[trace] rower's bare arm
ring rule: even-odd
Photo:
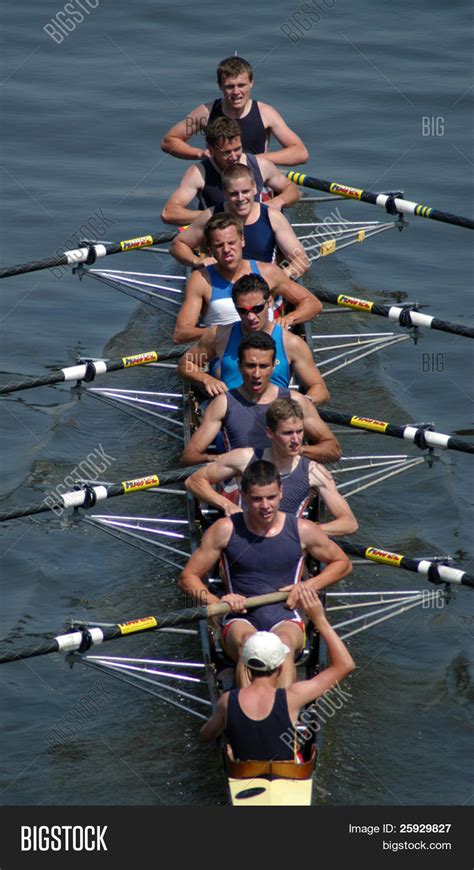
[[[291,206],[299,201],[302,196],[302,192],[300,188],[286,177],[282,172],[278,170],[273,162],[263,157],[259,157],[258,162],[259,166],[265,186],[271,189],[275,195],[267,204],[273,208],[280,209]]]
[[[318,525],[327,535],[346,535],[355,533],[358,528],[358,522],[345,498],[338,491],[334,479],[328,470],[318,463],[313,463],[310,467],[309,476],[310,484],[318,487],[319,493],[333,519]]]
[[[357,667],[347,648],[327,620],[321,603],[315,591],[303,583],[300,605],[311,620],[323,639],[327,647],[330,665],[311,679],[296,682],[287,691],[287,699],[290,718],[295,720],[301,707],[319,697],[334,686]]]
[[[186,446],[184,451],[180,458],[180,464],[184,466],[199,464],[205,462],[213,462],[220,458],[217,454],[207,453],[209,447],[215,439],[222,426],[222,421],[225,415],[227,404],[227,400],[224,393],[215,397],[206,409],[202,423],[196,430]]]
[[[292,393],[292,398],[300,404],[303,410],[304,416],[303,424],[305,437],[310,443],[303,444],[300,453],[310,459],[321,462],[334,462],[340,459],[341,455],[341,448],[336,438],[328,426],[321,418],[311,401],[296,391]]]
[[[318,561],[325,563],[324,569],[316,576],[304,581],[317,591],[335,583],[351,573],[352,569],[351,561],[341,548],[333,541],[327,535],[321,528],[309,520],[299,520],[298,525],[301,543],[309,554]],[[289,606],[295,606],[289,595]],[[294,588],[298,599],[298,583]]]
[[[222,455],[218,462],[213,462],[196,472],[186,479],[185,484],[186,489],[202,502],[206,502],[223,510],[227,516],[233,513],[240,512],[241,508],[234,504],[227,498],[216,491],[214,487],[218,484],[232,478],[237,474],[241,474],[247,466],[253,454],[253,448],[240,448]]]
[[[163,208],[161,215],[163,222],[177,225],[179,226],[188,224],[197,218],[202,214],[202,210],[188,208],[189,205],[198,194],[204,184],[204,180],[202,174],[197,166],[191,166],[185,172],[179,186],[170,197]]]
[[[202,606],[219,603],[220,599],[209,590],[203,581],[218,562],[232,534],[232,525],[228,519],[219,519],[204,534],[200,545],[191,556],[181,574],[178,582],[179,588],[192,597],[197,605]]]
[[[204,331],[204,328],[196,326],[201,316],[205,298],[206,284],[204,277],[198,272],[194,272],[188,279],[186,283],[184,300],[177,317],[173,334],[173,341],[178,344],[195,341],[199,341]]]
[[[190,112],[186,117],[171,128],[164,136],[161,143],[161,147],[164,152],[170,154],[175,157],[188,160],[199,160],[208,155],[204,144],[204,148],[196,147],[187,144],[189,138],[195,135],[203,135],[209,116],[209,105],[201,104]]]
[[[282,147],[278,150],[266,152],[264,156],[268,157],[275,165],[296,166],[306,163],[309,157],[309,153],[301,139],[286,123],[278,112],[270,105],[259,102],[259,106],[265,128],[269,128],[271,133]]]
[[[216,346],[215,341],[216,331],[216,327],[212,326],[205,329],[198,343],[186,351],[181,358],[178,365],[178,374],[184,379],[201,386],[206,391],[209,396],[213,397],[221,393],[227,392],[228,388],[224,382],[210,375],[207,369],[210,360],[214,359],[216,355]]]
[[[310,262],[304,249],[297,237],[287,218],[279,212],[272,209],[269,212],[270,221],[275,234],[277,247],[284,257],[283,263],[280,263],[280,267],[289,280],[293,280],[300,277],[307,272],[310,266]]]
[[[323,378],[319,370],[315,364],[311,350],[306,342],[298,336],[286,331],[284,338],[285,349],[289,360],[298,378],[305,390],[305,396],[316,406],[322,405],[329,401],[330,395]]]
[[[205,745],[210,743],[217,739],[224,731],[227,723],[227,715],[228,693],[224,693],[220,698],[212,715],[202,727],[199,734],[199,741]]]
[[[212,216],[212,209],[207,209],[204,211],[200,211],[198,216],[191,224],[188,228],[181,232],[176,236],[171,245],[170,252],[175,258],[179,262],[187,267],[194,268],[202,268],[216,263],[215,258],[211,256],[201,256],[195,253],[195,249],[199,249],[203,242],[204,238],[204,226],[209,218]]]
[[[275,264],[259,263],[259,268],[262,275],[268,282],[274,298],[280,295],[288,302],[295,307],[293,311],[279,320],[280,324],[285,328],[295,324],[303,323],[311,320],[318,315],[322,308],[320,301],[306,288],[287,277],[283,271]]]

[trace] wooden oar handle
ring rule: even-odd
[[[288,596],[289,592],[276,592],[272,593],[267,593],[262,595],[249,598],[246,601],[246,608],[248,609],[254,607],[281,602],[286,600]],[[227,603],[211,604],[206,608],[208,617],[228,613],[231,609]]]

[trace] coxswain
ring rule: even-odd
[[[244,642],[257,631],[273,631],[288,648],[280,676],[280,685],[287,688],[294,682],[296,675],[294,658],[304,647],[304,623],[297,609],[303,584],[318,591],[340,580],[352,571],[351,562],[339,546],[314,523],[280,511],[282,491],[279,473],[273,464],[260,460],[250,465],[244,472],[241,487],[246,510],[218,520],[205,532],[200,545],[191,556],[180,577],[179,587],[203,606],[219,602],[228,604],[231,612],[222,618],[222,635],[226,653],[237,663],[236,676],[237,685],[245,685],[247,681],[244,666],[240,658]],[[203,580],[221,558],[227,592],[221,599],[211,593]],[[289,592],[286,602],[266,605],[246,610],[246,598],[280,590]],[[324,566],[320,573],[301,582],[304,560],[307,553]]]
[[[212,715],[201,728],[199,739],[204,744],[210,743],[224,733],[229,743],[234,760],[283,761],[299,762],[298,747],[300,742],[296,725],[300,710],[343,680],[356,666],[347,648],[326,618],[323,607],[314,589],[302,584],[300,592],[300,606],[324,641],[328,656],[328,664],[324,669],[310,679],[295,681],[287,688],[281,688],[282,666],[289,651],[285,643],[273,632],[259,631],[247,638],[242,649],[242,667],[246,668],[249,684],[246,688],[234,689],[221,695]]]
[[[181,226],[191,223],[202,214],[202,210],[223,205],[224,197],[222,178],[223,172],[232,165],[240,164],[249,168],[255,181],[257,198],[272,196],[272,207],[278,210],[298,202],[301,197],[301,193],[297,186],[278,170],[274,164],[266,157],[259,157],[243,151],[238,122],[224,118],[218,118],[209,127],[206,133],[208,156],[203,157],[200,163],[193,165],[185,172],[177,189],[173,192],[163,208],[161,215],[163,221]],[[199,209],[188,207],[196,197],[198,201]]]
[[[271,319],[273,312],[273,301],[268,284],[261,276],[251,273],[242,277],[233,285],[232,296],[239,320],[229,325],[216,325],[205,329],[198,343],[186,351],[178,365],[178,372],[183,378],[196,384],[212,397],[241,385],[242,377],[238,362],[238,348],[242,340],[249,335],[262,331],[272,336],[276,345],[276,359],[270,382],[284,388],[288,388],[292,371],[308,398],[318,407],[329,400],[329,393],[314,360],[308,344],[299,336],[283,328],[278,320]]]
[[[192,272],[185,285],[185,297],[176,320],[173,338],[176,343],[185,343],[199,340],[205,328],[217,324],[228,324],[239,320],[232,298],[232,286],[239,278],[250,273],[261,275],[267,282],[274,300],[280,296],[295,308],[280,318],[280,323],[284,328],[311,320],[321,311],[322,305],[310,291],[290,279],[276,264],[244,259],[243,227],[241,221],[231,215],[219,214],[209,220],[205,226],[206,245],[216,264]],[[197,325],[202,318],[203,327]]]
[[[197,106],[188,115],[165,134],[161,144],[162,150],[182,159],[195,160],[207,156],[205,150],[189,145],[188,141],[192,136],[201,134],[208,123],[221,116],[237,120],[240,126],[244,151],[263,156],[267,151],[269,136],[273,136],[282,147],[278,150],[268,152],[268,156],[276,165],[293,166],[306,163],[308,159],[308,152],[299,136],[289,128],[279,113],[271,106],[263,102],[252,100],[251,95],[253,84],[253,71],[249,62],[240,57],[228,57],[219,63],[217,70],[217,84],[224,96],[211,102]]]
[[[223,205],[207,209],[186,229],[174,238],[169,252],[183,265],[192,268],[203,268],[215,263],[213,258],[205,255],[197,257],[195,252],[204,242],[204,226],[213,215],[224,212],[241,220],[243,224],[245,258],[267,262],[273,262],[278,254],[283,262],[278,261],[286,275],[292,279],[297,279],[309,270],[310,263],[304,248],[298,239],[287,218],[277,209],[273,207],[271,201],[267,204],[260,202],[257,196],[257,186],[250,168],[238,163],[227,168],[222,175],[223,190],[225,199]]]
[[[207,452],[221,431],[226,451],[251,445],[257,450],[272,446],[266,430],[265,415],[269,405],[277,398],[293,398],[302,409],[304,437],[310,442],[301,445],[300,454],[321,462],[335,462],[341,457],[340,446],[329,428],[321,419],[312,402],[298,392],[276,386],[269,382],[276,360],[276,346],[272,337],[263,331],[245,337],[238,349],[239,365],[242,377],[241,386],[218,395],[210,402],[205,411],[202,422],[191,437],[180,459],[181,465],[193,465],[218,460],[219,454]]]
[[[254,462],[261,459],[273,463],[280,474],[283,494],[279,509],[300,517],[313,499],[319,497],[332,518],[317,524],[328,535],[342,536],[355,533],[359,525],[346,500],[338,491],[332,476],[321,464],[313,461],[302,455],[304,430],[302,409],[299,403],[291,399],[281,398],[271,403],[266,412],[266,433],[270,441],[270,446],[263,449],[248,447],[236,449],[222,455],[218,461],[209,463],[186,479],[185,486],[198,500],[222,510],[227,517],[242,511],[241,500],[233,487],[228,494],[214,488],[236,478],[240,480],[246,469]]]

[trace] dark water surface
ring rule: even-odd
[[[404,189],[407,198],[462,215],[472,215],[471,17],[469,3],[328,2],[306,32],[293,29],[298,5],[278,1],[270,6],[181,3],[164,9],[154,2],[103,2],[59,44],[42,30],[58,10],[56,2],[25,2],[4,11],[2,82],[2,265],[48,255],[64,248],[76,233],[91,235],[102,220],[102,237],[121,240],[160,228],[160,209],[187,165],[160,152],[160,137],[186,110],[215,94],[214,72],[217,61],[236,50],[254,63],[257,95],[275,106],[302,136],[311,153],[309,173],[373,190]],[[351,641],[359,669],[348,683],[352,698],[327,726],[315,800],[325,804],[462,804],[471,802],[473,596],[463,589],[445,611],[415,610]],[[196,748],[196,723],[182,713],[76,666],[71,673],[60,656],[1,667],[2,738],[0,754],[0,802],[4,804],[214,804],[226,801],[215,751]],[[0,637],[27,644],[45,633],[58,631],[70,616],[116,621],[176,607],[180,600],[171,575],[162,565],[81,523],[39,517],[0,526],[2,597]],[[42,373],[72,363],[77,353],[114,356],[169,344],[171,321],[105,286],[64,273],[42,272],[1,282],[1,380]],[[100,444],[113,457],[112,480],[173,467],[179,452],[165,436],[62,385],[23,393],[2,401],[2,508],[38,500]],[[472,323],[472,245],[467,230],[412,218],[404,233],[391,232],[315,264],[309,286],[354,293],[381,301],[418,300],[441,319]],[[419,344],[405,343],[337,374],[331,381],[332,407],[402,423],[434,420],[441,432],[472,434],[472,351],[467,339],[426,331]],[[361,526],[356,540],[421,556],[449,553],[472,572],[471,461],[467,455],[447,453],[436,462],[355,497],[353,505]],[[363,567],[353,572],[351,587],[411,588],[417,579],[385,568]],[[175,373],[141,371],[113,375],[107,383],[146,389],[180,388]],[[349,434],[341,439],[347,452],[404,452],[398,441]],[[141,254],[111,259],[110,268],[174,271],[167,258]],[[322,332],[341,328],[388,330],[387,321],[335,316],[323,318]],[[176,512],[177,506],[165,496],[140,496],[124,510]],[[47,735],[67,713],[77,723],[74,741],[51,746]],[[92,690],[105,700],[99,714],[78,727],[77,704]],[[362,204],[335,204],[348,219],[383,219],[383,212]],[[194,656],[191,643],[166,639],[167,655]],[[144,651],[139,641],[130,641],[125,654]]]

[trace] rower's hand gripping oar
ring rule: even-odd
[[[51,511],[61,511],[67,508],[81,508],[88,509],[94,507],[98,502],[115,497],[184,481],[190,475],[204,466],[199,465],[172,470],[160,476],[153,474],[117,483],[103,484],[78,484],[76,488],[61,495],[49,496],[40,503],[26,505],[6,511],[0,512],[0,522],[38,514]]]
[[[92,265],[96,260],[106,256],[159,244],[167,243],[173,240],[178,233],[178,229],[153,235],[146,235],[118,242],[109,242],[90,244],[85,245],[73,250],[67,251],[60,255],[0,269],[0,278],[4,278],[27,273],[64,266],[76,266],[80,264]]]
[[[83,627],[76,631],[57,636],[51,640],[19,651],[8,650],[0,653],[0,664],[33,657],[46,655],[56,652],[70,653],[74,651],[85,652],[93,646],[103,642],[138,633],[157,630],[182,624],[186,624],[230,612],[230,606],[225,603],[219,603],[206,606],[195,607],[169,613],[163,616],[151,616],[137,619],[124,623],[101,627]],[[288,592],[274,592],[246,599],[246,609],[287,600]]]
[[[474,220],[456,215],[406,200],[394,194],[375,193],[336,182],[331,182],[313,177],[300,172],[291,170],[286,172],[287,177],[294,183],[308,188],[322,191],[345,198],[357,200],[376,205],[384,209],[390,214],[396,215],[402,213],[409,214],[474,230]]]
[[[89,383],[94,380],[97,375],[133,367],[151,364],[156,362],[180,358],[184,352],[184,348],[173,348],[161,355],[158,351],[150,351],[131,355],[111,360],[88,360],[44,376],[23,381],[12,382],[0,387],[0,395],[42,386],[52,385],[68,381],[84,381]]]

